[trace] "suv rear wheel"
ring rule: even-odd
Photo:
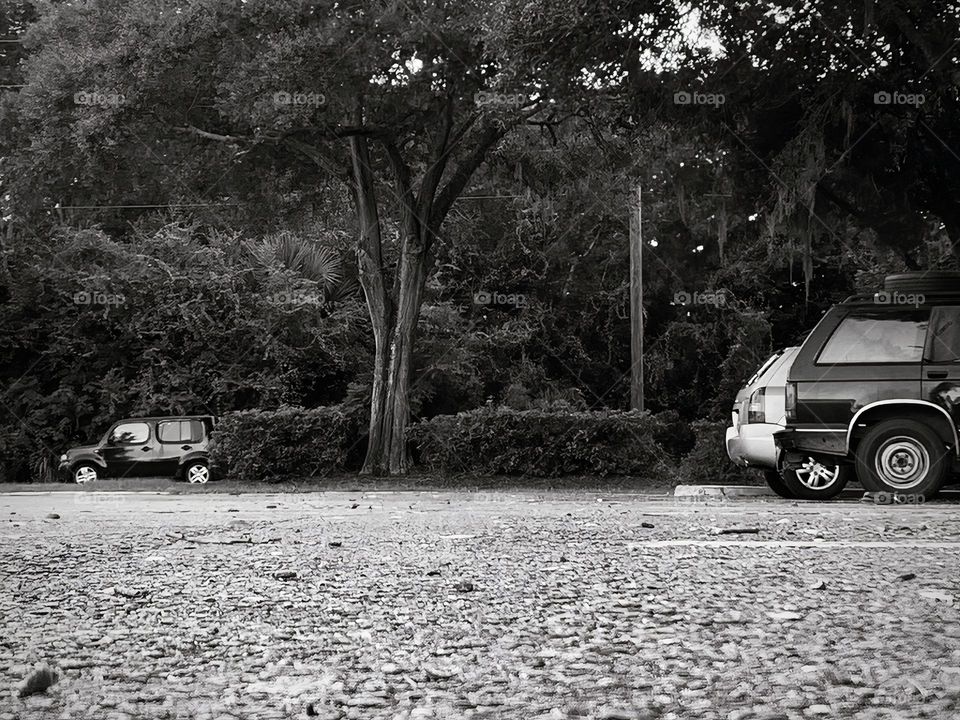
[[[809,456],[798,468],[786,468],[783,475],[785,485],[795,498],[811,500],[827,500],[833,498],[844,489],[850,477],[849,466],[825,463]]]
[[[870,429],[858,445],[856,452],[857,476],[866,491],[919,494],[932,498],[940,489],[944,481],[949,464],[947,448],[936,432],[924,423],[912,420],[889,420],[878,424]]]

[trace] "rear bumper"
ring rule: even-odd
[[[794,428],[783,428],[774,435],[777,446],[785,453],[791,455],[803,455],[813,453],[819,455],[844,456],[848,454],[846,443],[846,431],[842,429],[822,429],[800,431]]]
[[[764,469],[776,469],[779,452],[773,434],[784,429],[778,424],[753,423],[727,428],[725,442],[728,456],[733,463],[742,467],[754,467]]]

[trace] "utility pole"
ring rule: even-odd
[[[631,382],[630,409],[643,411],[645,407],[644,398],[644,368],[643,364],[644,340],[642,253],[642,189],[638,181],[635,203],[631,202],[630,223],[630,307],[631,329]]]

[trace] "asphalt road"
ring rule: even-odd
[[[529,493],[322,493],[291,495],[138,495],[80,491],[40,495],[0,495],[0,719],[79,718],[568,718],[952,718],[960,715],[960,516],[957,505],[881,506],[857,503],[801,504],[778,500],[710,502],[577,492]],[[44,692],[21,699],[16,692],[38,662],[55,668],[60,680]]]

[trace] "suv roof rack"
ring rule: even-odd
[[[877,296],[881,295],[894,296],[914,296],[917,302],[909,302],[908,304],[926,305],[937,302],[955,302],[960,301],[960,287],[955,292],[942,292],[910,293],[902,291],[883,291],[879,290],[872,293],[859,293],[849,296],[843,300],[841,304],[852,304],[861,303],[874,304],[882,306],[895,305],[902,305],[905,303],[892,301],[893,297],[887,302],[877,302]]]

